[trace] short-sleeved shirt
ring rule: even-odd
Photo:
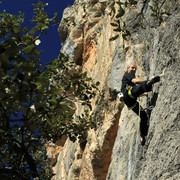
[[[122,81],[121,92],[125,91],[123,90],[126,89],[127,86],[133,86],[136,84],[132,83],[132,81],[131,80],[135,78],[135,74],[133,73],[127,73],[124,77],[123,75]]]

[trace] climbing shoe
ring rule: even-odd
[[[145,138],[146,137],[141,137],[140,141],[142,146],[144,146],[146,141]]]
[[[160,76],[156,76],[154,77],[149,81],[147,83],[148,88],[149,87],[153,85],[155,83],[160,81]]]

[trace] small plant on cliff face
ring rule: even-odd
[[[46,4],[40,2],[34,5],[34,11],[35,15],[32,20],[33,27],[29,29],[23,25],[25,16],[20,12],[17,16],[4,12],[0,14],[0,85],[1,87],[0,94],[0,176],[4,179],[51,179],[52,172],[48,166],[46,154],[43,144],[45,140],[54,140],[59,138],[63,135],[76,138],[78,136],[83,139],[82,130],[90,127],[87,123],[88,116],[79,118],[79,125],[74,121],[73,114],[74,114],[73,103],[68,98],[70,93],[74,99],[80,99],[87,107],[91,107],[90,100],[95,94],[98,83],[93,83],[92,79],[88,78],[86,73],[72,73],[70,70],[74,64],[69,62],[67,56],[60,54],[59,57],[51,62],[46,66],[39,62],[42,51],[38,51],[37,46],[40,42],[40,38],[43,33],[47,33],[48,28],[58,24],[58,20],[55,13],[54,18],[50,18],[44,11]]]
[[[150,5],[150,0],[147,0],[143,1],[143,5],[141,10],[139,14],[135,15],[134,18],[127,20],[127,22],[126,23],[123,19],[124,14],[125,16],[125,11],[126,7],[136,7],[138,1],[134,0],[126,0],[125,2],[117,1],[116,4],[118,5],[118,9],[117,13],[116,10],[114,6],[111,7],[112,11],[115,15],[115,19],[114,22],[110,23],[114,28],[115,33],[116,32],[118,32],[120,33],[116,35],[109,39],[112,41],[116,40],[119,36],[121,34],[123,39],[126,40],[128,35],[129,37],[130,35],[130,31],[128,31],[128,27],[127,24],[136,20],[140,17],[140,21],[134,25],[133,26],[132,28],[134,29],[137,27],[141,27],[145,30],[145,26],[143,20],[147,23],[147,22],[144,16],[144,11],[146,8],[144,7],[149,7],[152,12],[151,15],[153,17],[161,23],[163,21],[163,17],[165,16],[169,16],[171,14],[164,11],[162,11],[162,7],[166,0],[164,0],[161,4],[156,0],[153,1],[153,5]]]
[[[115,26],[114,31],[117,32],[118,32],[122,34],[123,39],[127,39],[125,38],[130,35],[130,33],[127,29],[126,24],[122,18],[124,16],[125,12],[125,7],[129,6],[133,6],[137,4],[137,1],[133,0],[128,0],[125,2],[117,1],[116,4],[118,4],[119,8],[118,7],[118,12],[116,12],[116,10],[114,6],[111,7],[113,12],[114,12],[115,16],[115,21],[112,23],[111,24],[114,28]],[[119,34],[117,35],[113,36],[115,37],[110,38],[110,41],[112,41],[116,40],[119,36]]]
[[[171,14],[167,12],[162,10],[162,7],[166,0],[163,1],[161,5],[157,0],[154,0],[154,4],[153,2],[154,5],[149,5],[149,7],[151,10],[152,11],[151,16],[155,18],[155,19],[159,21],[159,23],[163,22],[163,17],[171,15]]]

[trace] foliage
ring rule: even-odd
[[[154,2],[154,6],[150,5],[149,6],[151,10],[151,16],[160,21],[161,22],[163,22],[163,16],[167,16],[171,15],[171,14],[167,12],[162,10],[162,6],[165,2],[167,0],[163,0],[165,1],[163,3],[159,5],[159,2],[156,0]]]
[[[90,101],[95,94],[99,83],[93,83],[92,79],[87,77],[87,73],[73,72],[70,71],[74,66],[73,62],[69,62],[68,57],[62,54],[56,59],[51,62],[46,66],[40,63],[40,56],[42,52],[38,50],[37,46],[40,42],[40,38],[43,33],[47,34],[49,28],[58,24],[57,13],[50,19],[44,9],[46,5],[40,2],[34,5],[34,15],[32,20],[33,28],[24,27],[25,15],[20,12],[17,16],[10,14],[5,11],[0,14],[0,83],[1,88],[0,93],[0,161],[0,176],[4,179],[51,179],[52,173],[48,165],[48,161],[44,147],[44,142],[48,140],[56,140],[64,135],[69,136],[71,140],[75,141],[77,137],[81,140],[85,139],[84,135],[91,126],[91,119],[87,110],[83,116],[74,118],[74,100],[79,99],[83,105],[91,108]],[[67,99],[71,95],[72,100]]]
[[[110,23],[114,28],[115,33],[116,32],[119,32],[119,34],[117,34],[111,38],[110,37],[110,41],[114,41],[115,40],[121,35],[124,40],[127,40],[127,36],[130,36],[131,34],[131,33],[128,29],[127,23],[130,22],[135,22],[135,19],[136,21],[138,17],[142,17],[140,18],[141,20],[137,23],[134,24],[132,28],[134,29],[137,27],[145,28],[143,21],[144,20],[147,22],[144,16],[144,10],[148,8],[146,7],[149,7],[151,11],[151,16],[153,17],[161,23],[163,20],[163,16],[168,16],[171,14],[164,11],[162,11],[162,7],[166,0],[163,1],[161,5],[157,0],[154,0],[154,1],[153,5],[150,5],[150,0],[146,0],[142,2],[143,4],[142,8],[139,14],[135,15],[134,16],[132,19],[128,19],[126,22],[123,18],[123,15],[124,17],[126,11],[124,10],[128,7],[136,7],[138,3],[138,1],[136,0],[126,0],[125,2],[117,1],[116,2],[117,6],[118,4],[118,9],[117,13],[116,10],[115,6],[111,6],[112,11],[115,15],[115,19],[114,22]]]
[[[128,0],[124,2],[124,3],[120,1],[117,1],[116,4],[118,4],[119,8],[118,7],[118,12],[116,12],[116,10],[114,6],[111,7],[113,12],[114,12],[115,16],[115,21],[113,23],[109,23],[114,27],[115,27],[114,30],[116,32],[120,32],[122,35],[123,39],[127,39],[125,38],[130,35],[130,33],[127,29],[125,20],[124,22],[122,18],[124,16],[125,12],[125,7],[129,6],[133,6],[137,4],[137,1],[133,0]],[[117,35],[113,36],[115,37],[110,38],[110,41],[112,41],[116,40],[119,36],[119,34]]]

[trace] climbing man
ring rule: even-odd
[[[128,108],[132,110],[139,116],[140,116],[140,141],[142,146],[146,145],[145,144],[145,136],[147,136],[148,130],[148,123],[147,125],[148,118],[146,113],[142,107],[141,107],[137,101],[137,97],[143,96],[147,96],[147,92],[151,91],[152,89],[152,85],[155,83],[160,81],[160,77],[159,76],[155,76],[155,77],[148,81],[146,81],[142,79],[136,78],[135,75],[137,68],[138,67],[134,64],[131,64],[131,65],[127,67],[127,71],[124,74],[122,80],[121,92],[123,93],[123,99]]]

